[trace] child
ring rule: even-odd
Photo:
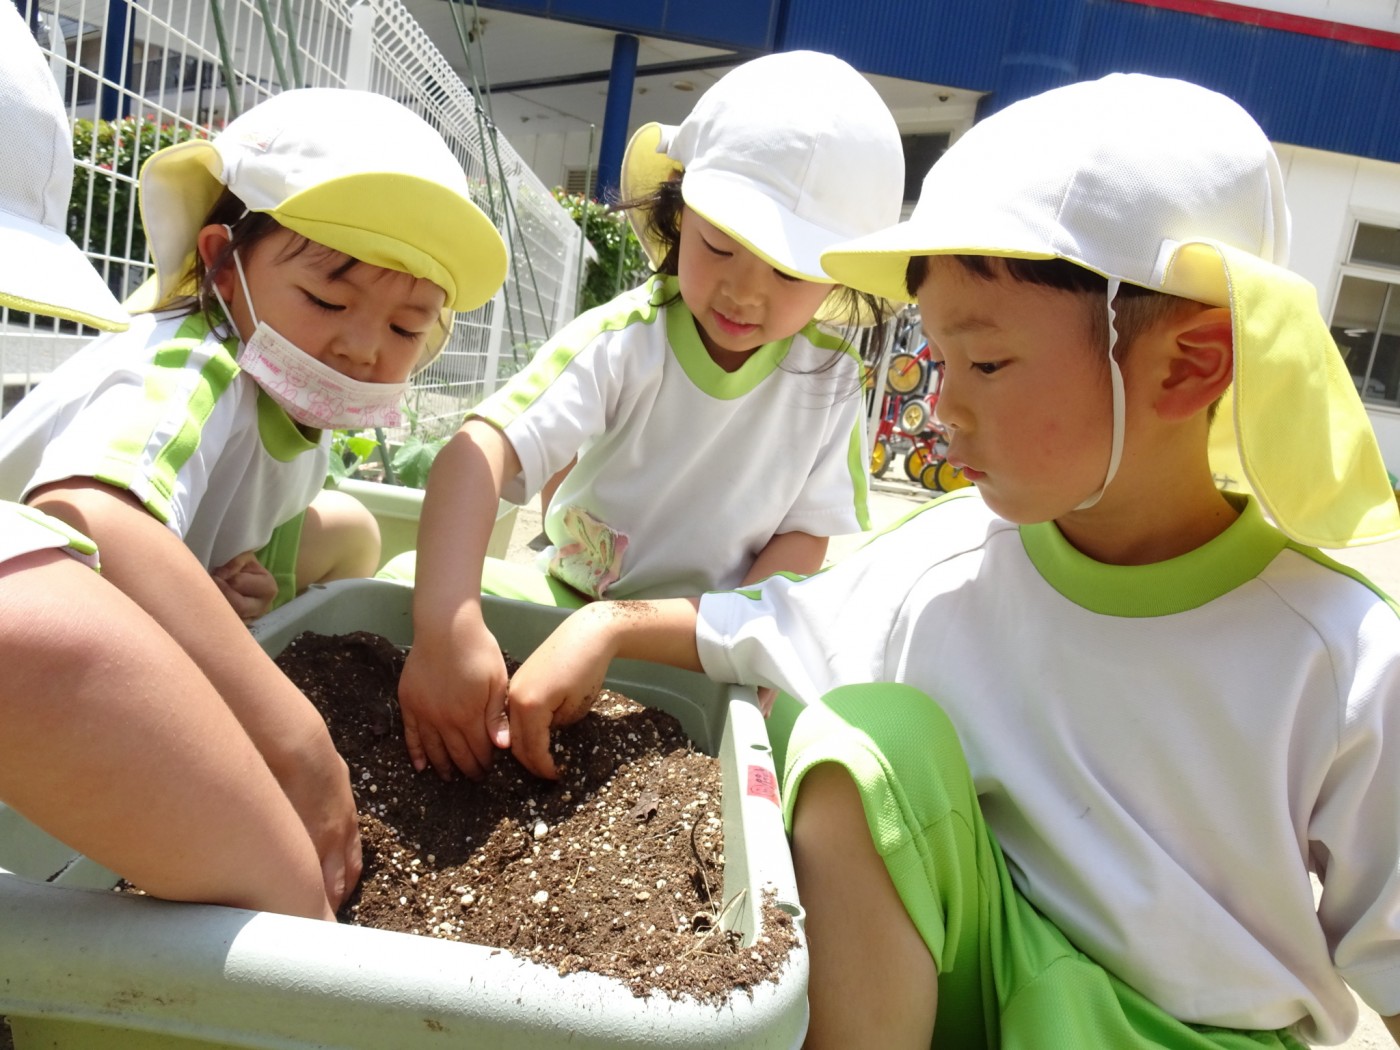
[[[1400,1033],[1400,623],[1386,596],[1315,549],[1388,537],[1400,521],[1366,416],[1307,284],[1284,268],[1289,230],[1279,166],[1261,129],[1230,99],[1181,81],[1118,75],[1020,101],[974,127],[930,171],[911,220],[823,255],[834,278],[877,293],[916,295],[933,353],[946,367],[938,408],[954,461],[977,486],[919,511],[842,563],[812,577],[682,601],[595,606],[575,614],[511,680],[512,739],[527,763],[548,774],[548,723],[578,716],[611,657],[644,655],[785,691],[769,725],[785,752],[783,789],[811,953],[811,1046],[1260,1048],[1342,1041],[1358,1016],[1348,985]],[[1242,493],[1220,492],[1212,474],[1234,477]],[[1209,442],[1212,418],[1233,440]]]
[[[138,318],[129,332],[101,338],[57,370],[0,423],[0,497],[20,498],[93,537],[102,550],[104,574],[178,640],[233,709],[310,829],[326,870],[328,894],[337,905],[352,888],[360,866],[356,820],[346,770],[319,715],[254,642],[210,574],[256,550],[265,569],[289,579],[295,569],[299,520],[326,478],[330,428],[392,424],[409,374],[433,358],[446,340],[452,310],[474,309],[492,296],[505,276],[504,242],[471,201],[464,172],[436,131],[401,105],[378,94],[332,89],[303,89],[274,96],[236,119],[214,140],[184,142],[154,154],[141,171],[142,211],[155,265],[158,311]],[[234,573],[225,582],[239,595],[257,590]]]
[[[178,644],[122,593],[97,575],[94,544],[57,520],[16,503],[0,502],[0,724],[0,799],[60,839],[157,896],[332,918],[316,851],[299,817],[233,714]],[[14,6],[0,4],[0,129],[13,157],[39,158],[40,172],[25,164],[0,165],[0,305],[118,331],[130,320],[63,230],[73,175],[70,128],[46,60]]]
[[[474,412],[434,464],[423,513],[414,609],[415,643],[400,688],[408,750],[415,767],[482,775],[496,747],[509,747],[502,712],[507,675],[499,648],[483,622],[477,595],[483,592],[571,607],[601,597],[672,596],[752,582],[777,571],[810,572],[821,566],[829,537],[868,527],[860,359],[851,346],[815,323],[873,317],[847,289],[834,288],[818,264],[822,249],[897,219],[903,182],[902,151],[895,122],[870,84],[849,65],[827,54],[796,52],[765,56],[734,69],[708,90],[680,127],[645,126],[632,137],[621,176],[633,222],[658,272],[648,283],[579,318],[540,350],[530,367]],[[523,503],[578,456],[547,505],[547,574],[484,560],[497,493]]]

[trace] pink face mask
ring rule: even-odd
[[[237,363],[293,420],[305,426],[320,429],[365,429],[398,425],[402,418],[399,406],[410,385],[407,381],[399,383],[369,383],[350,378],[311,356],[256,317],[237,252],[233,258],[255,331],[238,352]],[[228,317],[232,316],[216,287],[215,294]]]

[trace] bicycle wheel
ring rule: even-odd
[[[912,436],[922,435],[929,420],[928,406],[922,398],[913,398],[905,403],[900,414],[900,426],[904,431]]]
[[[968,481],[961,472],[945,459],[938,464],[936,482],[939,489],[945,492],[950,492],[960,488],[969,486],[973,483]]]
[[[915,355],[904,353],[892,356],[887,373],[886,383],[889,390],[899,394],[909,394],[921,389],[925,379],[925,365]]]
[[[938,471],[944,461],[934,459],[926,463],[921,471],[920,482],[924,489],[936,492],[941,491],[938,484]]]
[[[878,439],[872,449],[870,470],[873,477],[882,478],[887,471],[890,463],[891,453],[889,443],[883,439]]]
[[[906,455],[904,462],[904,469],[909,480],[922,484],[921,477],[924,466],[928,463],[929,457],[926,448],[916,444]]]

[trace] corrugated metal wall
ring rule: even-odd
[[[741,49],[779,50],[812,48],[836,53],[866,72],[985,92],[988,111],[1057,84],[1118,71],[1141,71],[1193,80],[1230,95],[1252,112],[1273,140],[1400,163],[1400,50],[1369,46],[1115,0],[645,0],[489,0],[486,5],[617,29]]]

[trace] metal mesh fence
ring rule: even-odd
[[[475,96],[399,0],[19,0],[18,5],[48,56],[74,125],[75,181],[68,230],[120,298],[134,291],[150,272],[135,190],[140,164],[157,148],[194,135],[208,135],[268,95],[296,86],[347,86],[395,97],[438,129],[463,166],[481,207],[492,216],[510,247],[512,264],[505,287],[491,303],[458,318],[444,355],[413,382],[408,425],[388,440],[402,440],[410,429],[424,439],[450,433],[469,408],[527,361],[535,348],[571,315],[575,300],[580,230],[479,109]],[[69,324],[0,310],[0,370],[4,376],[4,411],[93,334]]]

